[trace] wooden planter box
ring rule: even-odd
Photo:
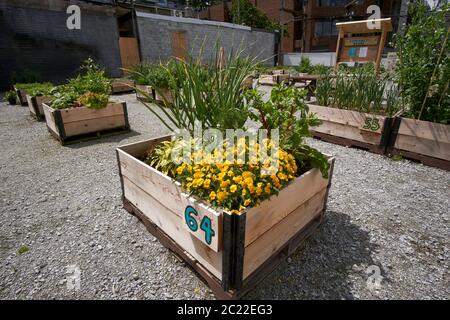
[[[260,75],[259,80],[258,78],[258,83],[264,85],[275,85],[281,83],[286,83],[289,81],[290,75],[288,74],[273,74],[269,75]]]
[[[109,103],[105,108],[99,109],[90,109],[86,107],[82,107],[65,109],[54,109],[44,103],[43,108],[48,129],[53,136],[63,144],[73,141],[96,138],[107,135],[120,133],[125,131],[129,131],[130,128],[128,120],[127,108],[125,102]]]
[[[136,90],[136,97],[138,100],[147,101],[148,101],[147,97],[140,93],[140,91],[142,91],[148,94],[148,95],[154,99],[155,99],[155,94],[154,90],[151,86],[147,85],[140,85],[136,84],[135,87],[139,90]]]
[[[450,170],[450,125],[448,125],[413,119],[396,117],[394,121],[392,133],[390,140],[391,141],[387,152],[392,155],[396,154],[411,159],[417,160],[427,165],[438,167],[446,170]]]
[[[165,98],[165,101],[170,104],[173,103],[173,95],[171,90],[167,89],[158,89],[160,90],[155,90],[154,96],[155,94],[155,100],[158,102],[163,102]]]
[[[147,140],[119,147],[117,153],[125,209],[139,218],[146,225],[147,229],[167,247],[181,257],[206,281],[218,298],[236,298],[242,296],[269,273],[277,264],[293,252],[321,221],[325,210],[334,159],[328,158],[331,165],[329,179],[324,179],[318,169],[312,169],[293,181],[277,195],[265,201],[258,207],[252,208],[238,215],[212,209],[205,203],[194,198],[183,192],[179,183],[138,159],[159,142],[170,140],[170,135],[159,138]],[[209,239],[203,224],[206,220],[213,231]]]
[[[14,90],[15,90],[17,95],[17,99],[20,105],[24,106],[27,105],[27,98],[26,96],[27,94],[25,90],[18,89],[18,88],[14,86]]]
[[[365,149],[378,154],[384,154],[386,145],[388,141],[390,132],[391,125],[393,118],[354,111],[320,106],[309,104],[309,112],[315,114],[322,122],[321,126],[311,127],[310,130],[314,137],[321,139],[325,141],[347,146],[352,146]]]
[[[26,98],[31,115],[37,119],[38,120],[43,120],[45,116],[44,113],[43,107],[43,103],[44,103],[48,104],[51,99],[51,97],[47,96],[31,96],[27,94]]]
[[[114,79],[112,83],[112,94],[118,94],[123,93],[130,92],[134,91],[133,84],[133,82],[127,79]]]

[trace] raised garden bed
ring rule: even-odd
[[[400,155],[407,158],[419,161],[426,165],[433,166],[447,170],[450,170],[450,125],[435,123],[427,121],[396,117],[394,120],[392,134],[390,140],[391,142],[388,148],[387,153],[391,155]]]
[[[30,110],[31,115],[37,119],[38,120],[43,120],[45,116],[44,113],[43,107],[43,103],[49,103],[51,97],[47,96],[31,96],[27,94],[26,97],[27,103]]]
[[[278,263],[293,252],[321,221],[325,210],[334,159],[329,157],[330,168],[328,179],[323,178],[318,169],[311,169],[294,180],[276,196],[262,202],[259,207],[250,208],[238,214],[231,214],[225,211],[216,211],[203,202],[183,192],[179,183],[140,160],[153,147],[161,142],[170,140],[170,135],[159,138],[146,140],[116,148],[123,193],[124,208],[141,219],[151,233],[159,239],[161,243],[176,253],[194,269],[210,287],[218,298],[237,298],[243,295],[267,275]],[[205,225],[209,225],[209,232],[206,231]]]
[[[47,127],[50,133],[63,145],[72,142],[88,139],[97,138],[103,135],[115,134],[129,131],[130,128],[128,120],[127,107],[125,102],[120,102],[116,103],[110,103],[105,107],[101,109],[92,109],[85,107],[81,107],[62,109],[55,109],[44,103],[43,106]]]
[[[322,122],[321,126],[311,127],[310,130],[314,137],[321,139],[325,141],[347,146],[352,146],[368,150],[375,153],[384,154],[387,141],[389,138],[390,130],[393,119],[389,117],[336,108],[320,106],[309,104],[309,112],[315,114]]]

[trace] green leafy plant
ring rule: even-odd
[[[305,56],[302,56],[298,67],[298,71],[301,73],[306,73],[310,74],[313,72],[314,68],[309,58]]]
[[[106,76],[105,71],[95,64],[91,58],[88,58],[80,68],[82,73],[77,76],[69,81],[69,86],[71,86],[76,93],[82,94],[88,92],[110,95],[111,93],[111,79]]]
[[[82,105],[79,100],[80,98],[92,108],[105,107],[104,102],[109,96],[111,92],[111,80],[106,75],[104,71],[89,58],[84,63],[81,67],[81,74],[72,79],[66,84],[58,86],[52,89],[51,92],[52,99],[50,103],[52,108],[61,109],[76,107],[78,107]]]
[[[191,57],[188,61],[180,61],[164,68],[171,84],[176,84],[177,88],[172,92],[173,100],[172,104],[165,100],[163,91],[159,87],[155,87],[156,92],[163,97],[163,104],[151,104],[143,102],[146,107],[171,131],[180,128],[186,129],[193,133],[197,121],[202,123],[205,128],[217,128],[221,130],[242,128],[248,117],[248,109],[244,97],[241,93],[241,84],[252,72],[257,64],[255,60],[241,57],[242,51],[239,51],[226,57],[224,65],[204,66],[199,58],[195,59]],[[146,92],[141,91],[142,95],[152,99]],[[219,49],[217,48],[215,56],[219,57]],[[164,114],[164,119],[160,114]]]
[[[40,83],[20,84],[16,84],[16,88],[23,90],[24,90],[31,96],[42,96],[49,95],[54,86],[53,85],[53,84],[49,82],[44,82],[46,83]]]
[[[10,90],[6,92],[3,98],[4,101],[7,102],[11,105],[16,105],[17,103],[17,95],[15,91],[14,90]]]
[[[94,93],[92,92],[88,92],[78,97],[77,101],[83,106],[93,109],[100,109],[106,107],[108,103],[108,100],[109,96],[105,94]]]
[[[450,74],[450,28],[446,22],[446,17],[450,12],[450,3],[444,3],[439,7],[431,9],[422,1],[412,1],[409,6],[409,14],[411,20],[404,35],[396,35],[394,40],[398,53],[399,60],[397,66],[398,78],[401,94],[408,107],[404,116],[435,122],[448,123],[450,119],[450,96],[449,92]]]
[[[55,109],[63,109],[75,107],[79,107],[80,105],[77,100],[80,94],[74,90],[74,88],[67,84],[65,85],[61,85],[54,88],[51,92],[52,98],[50,102],[51,107]]]
[[[279,129],[280,147],[285,150],[292,153],[298,162],[304,167],[318,167],[326,178],[328,174],[329,165],[325,156],[316,150],[305,145],[303,139],[310,135],[309,127],[319,125],[320,121],[315,115],[309,114],[309,109],[304,100],[306,96],[306,91],[279,84],[272,89],[271,95],[269,101],[263,101],[261,93],[255,89],[247,91],[246,95],[249,101],[253,111],[250,116],[252,120],[258,121],[263,129]]]

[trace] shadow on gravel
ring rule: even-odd
[[[82,148],[88,146],[100,144],[105,143],[115,143],[113,142],[119,143],[123,140],[127,139],[132,137],[141,135],[142,134],[131,129],[131,131],[124,133],[119,133],[115,135],[107,136],[93,139],[85,141],[80,141],[66,144],[64,147],[75,149]]]
[[[378,246],[370,242],[369,233],[350,221],[350,217],[343,213],[328,211],[322,225],[318,229],[292,256],[282,263],[260,284],[246,295],[244,299],[358,299],[352,295],[352,280],[356,280],[358,286],[366,286],[367,277],[366,270],[368,266],[377,264],[371,259],[371,253],[375,251]],[[381,275],[386,274],[381,269]]]

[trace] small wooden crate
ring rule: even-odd
[[[320,106],[309,104],[309,112],[315,114],[322,122],[321,126],[311,127],[310,130],[314,137],[321,139],[328,142],[365,149],[375,153],[381,154],[385,154],[385,147],[388,141],[393,118],[377,115],[363,113],[355,111]]]
[[[43,108],[42,104],[44,103],[48,104],[51,99],[51,97],[47,96],[31,96],[27,94],[26,97],[29,109],[32,116],[34,117],[38,120],[43,120],[45,117]]]
[[[129,131],[130,128],[128,120],[127,106],[125,102],[119,102],[117,103],[109,103],[105,108],[99,109],[90,109],[86,107],[71,108],[65,109],[54,109],[43,102],[43,106],[47,127],[50,133],[63,145],[72,142],[100,137],[102,135],[109,135]]]
[[[137,84],[135,85],[136,89],[136,98],[139,100],[144,101],[148,101],[149,99],[141,93],[141,91],[144,92],[153,99],[155,99],[155,92],[153,88],[151,86],[147,85],[139,85]]]
[[[27,92],[24,90],[19,89],[15,86],[14,85],[14,89],[15,91],[17,96],[17,100],[18,100],[20,105],[25,106],[27,105],[27,96],[26,98]]]
[[[290,76],[289,74],[273,74],[269,75],[260,75],[259,80],[258,78],[258,83],[262,85],[275,85],[281,83],[285,83],[289,82]]]
[[[422,162],[423,164],[440,168],[450,171],[450,125],[435,123],[427,121],[396,117],[393,124],[393,128],[387,153],[393,155],[400,155],[404,157]]]
[[[182,191],[180,184],[140,160],[150,149],[161,142],[170,140],[170,135],[159,138],[142,141],[116,148],[123,194],[124,208],[141,219],[151,233],[159,239],[161,243],[177,254],[197,272],[209,286],[218,298],[237,298],[243,295],[261,280],[281,261],[288,255],[292,254],[298,246],[315,228],[321,221],[325,211],[332,172],[334,158],[328,158],[331,165],[328,179],[324,179],[318,169],[312,169],[294,180],[276,196],[262,202],[260,206],[252,208],[240,214],[231,214],[225,211],[216,211],[204,202],[190,196]],[[203,221],[207,221],[213,236],[208,238],[207,233],[203,227]]]
[[[134,91],[133,84],[134,83],[130,80],[126,79],[113,79],[112,84],[112,94],[118,94],[130,92]]]

